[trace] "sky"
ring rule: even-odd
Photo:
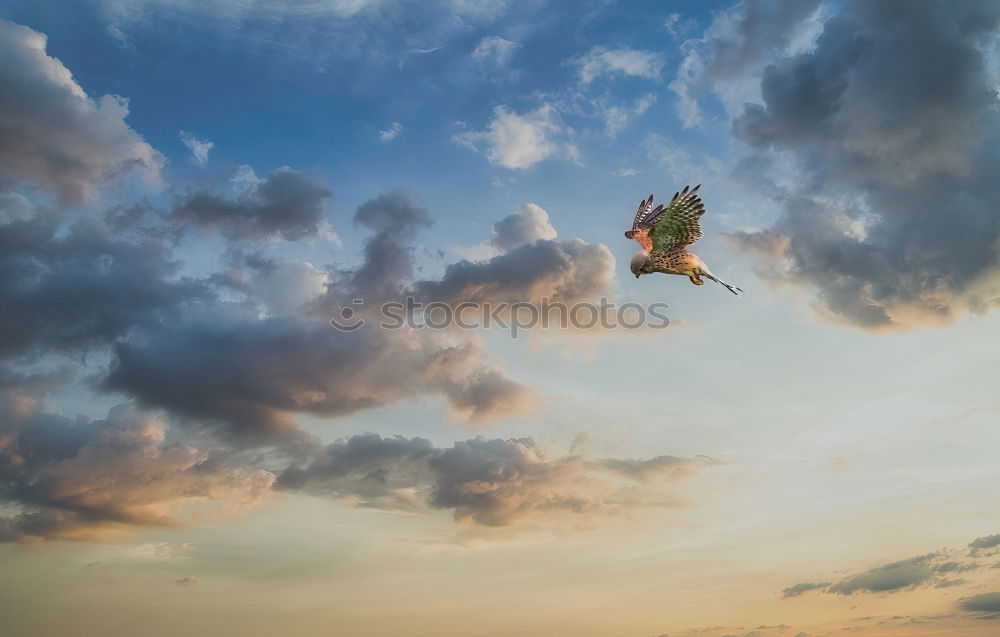
[[[0,0],[0,634],[13,636],[340,635],[371,637],[812,637],[837,634],[986,636],[1000,634],[1000,432],[1000,368],[1000,4],[986,1],[695,1],[193,0]],[[652,192],[658,201],[701,183],[704,238],[689,248],[745,295],[672,275],[632,276],[627,264],[639,246],[625,237],[638,201]],[[382,305],[406,298],[441,307],[496,307],[507,322],[547,304],[665,307],[666,323],[635,327],[429,327],[430,313],[399,329],[380,325]],[[366,322],[357,330],[335,329],[346,318]]]

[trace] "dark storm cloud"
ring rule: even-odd
[[[988,311],[1000,298],[997,247],[1000,242],[1000,186],[994,175],[1000,156],[1000,115],[989,51],[996,46],[1000,7],[994,2],[847,2],[827,19],[813,49],[799,54],[778,54],[785,45],[766,34],[766,15],[805,16],[806,7],[794,2],[745,2],[728,19],[738,19],[735,40],[714,42],[715,59],[706,66],[718,75],[731,67],[746,72],[744,60],[764,59],[760,103],[750,103],[733,122],[733,134],[758,152],[756,180],[782,208],[782,216],[769,230],[736,234],[737,246],[779,246],[788,266],[786,277],[816,288],[823,313],[841,322],[871,330],[950,322],[958,311]],[[790,159],[796,173],[778,180],[766,159],[778,153]]]
[[[76,201],[114,174],[144,162],[152,170],[160,157],[123,123],[124,103],[110,98],[94,104],[65,67],[44,53],[45,37],[26,28],[2,22],[4,60],[0,64],[0,81],[7,90],[0,97],[0,187],[0,356],[8,358],[57,353],[85,354],[110,345],[114,355],[101,386],[148,406],[166,409],[180,423],[219,425],[244,446],[303,438],[294,419],[300,412],[334,417],[426,394],[443,396],[448,417],[476,424],[527,412],[539,403],[534,391],[506,377],[474,335],[370,329],[355,333],[337,332],[326,322],[356,297],[375,302],[397,298],[414,284],[414,242],[418,231],[431,225],[430,213],[402,192],[388,192],[358,207],[354,222],[372,232],[358,267],[323,271],[309,264],[246,259],[201,280],[182,278],[170,244],[194,227],[235,241],[275,238],[302,240],[322,230],[324,204],[332,194],[323,184],[285,167],[260,180],[248,178],[243,192],[231,198],[208,192],[191,192],[166,217],[169,224],[140,228],[148,205],[116,206],[103,222],[85,215],[66,227],[60,214],[39,208],[9,186],[34,182]],[[537,291],[540,279],[567,291],[593,288],[594,254],[601,252],[597,268],[610,263],[606,249],[573,241],[545,244],[536,266],[554,265],[557,273],[511,272],[510,263],[500,262],[475,276],[489,279],[496,294]],[[550,235],[544,213],[527,207],[520,217],[500,223],[497,237],[505,246]],[[532,279],[523,285],[517,275]]]
[[[0,120],[0,355],[8,365],[0,368],[0,540],[98,539],[140,528],[178,526],[203,513],[240,510],[267,494],[276,476],[267,469],[299,461],[281,473],[281,488],[330,493],[362,505],[391,509],[448,509],[460,520],[502,527],[533,513],[602,510],[625,506],[579,457],[549,458],[531,440],[469,440],[441,449],[419,439],[358,437],[323,448],[294,421],[299,414],[339,416],[409,398],[441,396],[448,416],[474,425],[521,414],[539,405],[534,391],[508,378],[475,335],[414,330],[339,332],[326,322],[356,297],[378,302],[426,288],[425,300],[462,298],[474,285],[486,290],[480,299],[536,300],[541,294],[567,300],[608,289],[614,262],[605,246],[556,239],[543,210],[529,205],[495,225],[491,247],[501,255],[476,267],[462,263],[442,281],[416,281],[413,248],[418,232],[432,224],[429,212],[402,192],[389,192],[359,206],[354,222],[371,231],[358,266],[323,270],[305,262],[280,262],[235,245],[225,271],[187,279],[173,251],[189,231],[214,232],[234,242],[274,239],[305,240],[323,230],[323,207],[331,195],[324,185],[288,168],[279,169],[231,198],[208,192],[190,192],[165,216],[149,215],[149,203],[114,206],[103,218],[38,206],[14,188],[54,192],[62,202],[78,202],[107,180],[140,167],[156,177],[160,156],[124,124],[125,100],[108,97],[94,103],[60,63],[44,55],[44,35],[0,22]],[[80,366],[107,392],[120,393],[137,404],[115,407],[104,419],[66,418],[43,408],[47,394],[72,374],[40,367],[72,359],[91,358]]]
[[[198,192],[188,195],[170,214],[171,218],[182,223],[191,223],[204,230],[215,231],[230,239],[258,239],[279,236],[291,242],[318,234],[323,216],[323,203],[333,195],[323,184],[285,166],[276,170],[261,181],[250,185],[238,197],[231,199],[205,192]]]
[[[378,300],[395,299],[412,278],[412,244],[418,230],[431,224],[430,214],[404,194],[394,191],[360,205],[354,221],[375,232],[365,245],[363,262],[356,268],[336,273],[326,293],[310,305],[311,322],[293,318],[229,320],[219,316],[164,325],[148,336],[118,344],[116,360],[104,386],[127,394],[150,406],[162,407],[187,418],[223,423],[232,432],[255,442],[301,436],[294,419],[296,413],[341,416],[423,394],[445,395],[448,414],[476,425],[530,410],[537,403],[534,391],[509,379],[502,371],[485,361],[490,357],[476,339],[457,339],[432,330],[379,329],[377,325],[351,332],[336,331],[325,321],[357,297],[368,302],[359,312],[374,311]]]
[[[51,539],[101,539],[114,534],[145,527],[175,527],[198,516],[237,511],[252,505],[269,491],[275,475],[239,460],[227,449],[198,447],[191,441],[171,437],[166,425],[154,416],[124,404],[111,409],[106,419],[94,421],[82,418],[74,420],[37,410],[32,403],[15,411],[0,409],[8,415],[0,424],[0,500],[17,505],[0,516],[0,541],[29,541]],[[0,404],[19,398],[9,392],[0,396]]]
[[[483,364],[487,354],[476,342],[453,343],[434,333],[369,329],[340,333],[324,323],[309,325],[298,321],[278,319],[236,323],[220,321],[177,324],[162,328],[151,338],[120,344],[105,387],[127,393],[147,405],[161,407],[188,418],[225,423],[231,431],[259,442],[301,435],[294,421],[295,413],[340,416],[426,393],[444,393],[456,415],[475,423],[527,409],[533,402],[533,392]]]
[[[372,231],[374,235],[365,243],[363,263],[348,276],[349,292],[364,298],[384,299],[398,296],[402,286],[411,279],[413,267],[413,242],[419,229],[431,226],[433,222],[429,212],[405,193],[394,191],[379,196],[363,204],[357,209],[354,219],[355,223]]]
[[[482,437],[456,442],[449,448],[437,448],[423,438],[383,437],[376,434],[363,434],[316,449],[308,461],[291,467],[281,473],[275,488],[332,496],[367,507],[408,510],[427,507],[450,510],[456,520],[487,526],[507,526],[529,516],[566,513],[577,515],[595,514],[643,504],[641,499],[632,499],[625,505],[613,487],[599,480],[589,469],[597,464],[585,462],[578,456],[552,457],[543,452],[531,438],[486,440]]]
[[[958,607],[962,610],[983,613],[995,613],[1000,614],[1000,592],[993,592],[962,598],[958,603]],[[999,614],[996,618],[1000,618]]]
[[[58,60],[46,54],[46,36],[27,27],[0,20],[0,188],[15,181],[26,180],[52,190],[64,200],[78,202],[98,186],[113,178],[138,169],[151,178],[157,178],[162,157],[123,121],[128,113],[128,101],[116,96],[106,95],[97,100],[91,99],[76,82],[68,69]]]
[[[581,481],[583,477],[579,461],[574,458],[552,459],[539,450],[532,439],[502,440],[487,440],[479,438],[460,442],[431,459],[429,464],[438,473],[430,500],[433,507],[452,509],[456,521],[468,521],[488,526],[504,526],[521,517],[540,510],[555,511],[586,512],[600,505],[586,495]]]
[[[136,326],[177,316],[186,306],[211,298],[207,288],[200,282],[176,277],[177,267],[167,246],[151,238],[128,239],[114,233],[101,221],[92,217],[81,217],[66,230],[60,231],[60,219],[44,211],[38,211],[33,217],[0,225],[0,351],[0,356],[37,352],[78,351],[110,343],[125,336]]]
[[[816,583],[804,582],[783,589],[782,593],[784,598],[792,597],[796,597],[810,591],[824,589],[828,587],[833,583],[829,582],[820,582]]]
[[[702,80],[711,82],[723,78],[743,76],[758,70],[761,62],[767,58],[776,56],[786,50],[797,35],[801,22],[815,12],[820,4],[819,0],[797,0],[792,2],[777,2],[743,1],[721,13],[715,30],[709,33],[708,43],[712,56],[705,66]]]
[[[544,298],[554,301],[568,302],[595,298],[609,291],[614,275],[614,258],[604,244],[589,244],[578,239],[563,240],[541,240],[520,246],[484,262],[459,261],[448,266],[441,280],[417,282],[412,289],[416,296],[429,302],[434,301],[453,303],[468,301],[483,303],[518,302],[538,303]]]
[[[579,239],[557,240],[555,229],[549,224],[547,213],[536,205],[527,203],[492,226],[492,236],[483,244],[498,253],[484,261],[463,260],[448,265],[442,279],[417,281],[406,290],[423,303],[442,302],[455,305],[464,302],[487,303],[540,303],[543,298],[553,302],[571,302],[609,294],[614,276],[615,260],[604,244],[589,244]]]
[[[441,280],[414,281],[413,247],[418,231],[432,224],[428,211],[402,192],[389,192],[360,205],[354,221],[374,233],[365,243],[363,261],[357,267],[331,272],[327,291],[306,306],[307,321],[289,317],[232,321],[212,315],[211,320],[179,321],[118,344],[116,360],[104,386],[124,393],[149,406],[162,407],[187,418],[224,423],[232,433],[243,433],[258,441],[300,435],[294,419],[297,412],[337,417],[427,393],[444,395],[448,416],[476,425],[527,412],[539,404],[534,391],[514,381],[492,363],[479,341],[467,335],[408,329],[379,329],[377,311],[381,303],[411,294],[420,302],[504,301],[575,300],[594,297],[610,288],[614,261],[606,247],[577,240],[539,239],[546,234],[532,210],[517,212],[534,220],[498,231],[508,246],[532,236],[536,239],[484,262],[451,264]],[[354,332],[335,331],[325,322],[346,307],[374,324]],[[251,287],[235,281],[236,288],[252,294]]]

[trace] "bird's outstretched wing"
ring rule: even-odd
[[[632,229],[635,230],[640,227],[645,219],[651,216],[655,212],[652,205],[653,199],[653,195],[651,194],[648,199],[640,200],[638,208],[633,222]],[[663,209],[662,203],[656,208],[655,213],[657,213]]]
[[[638,208],[633,222],[632,229],[625,233],[625,237],[636,240],[640,244],[644,251],[648,253],[652,251],[653,247],[652,239],[650,236],[651,225],[646,222],[649,219],[662,213],[663,209],[662,203],[654,209],[652,204],[653,200],[653,195],[651,194],[648,199],[640,200]]]
[[[699,220],[705,211],[704,203],[697,195],[700,184],[691,189],[687,186],[675,195],[666,207],[661,206],[644,217],[640,224],[651,228],[648,233],[652,241],[652,251],[659,251],[675,247],[693,244],[703,236]],[[649,202],[651,208],[651,198]]]

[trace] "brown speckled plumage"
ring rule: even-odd
[[[738,296],[742,290],[717,278],[700,258],[687,251],[686,247],[701,238],[700,218],[706,209],[697,193],[700,185],[692,189],[686,187],[675,195],[666,207],[661,204],[654,209],[652,205],[653,196],[641,201],[634,220],[632,229],[626,232],[625,236],[640,243],[642,250],[633,257],[630,268],[637,278],[643,274],[660,273],[687,276],[694,285],[703,285],[702,276],[719,283]]]

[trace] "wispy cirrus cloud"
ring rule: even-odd
[[[473,58],[482,61],[490,61],[499,66],[504,67],[508,65],[516,52],[521,46],[519,42],[509,40],[499,36],[485,36],[480,40],[471,54]]]

